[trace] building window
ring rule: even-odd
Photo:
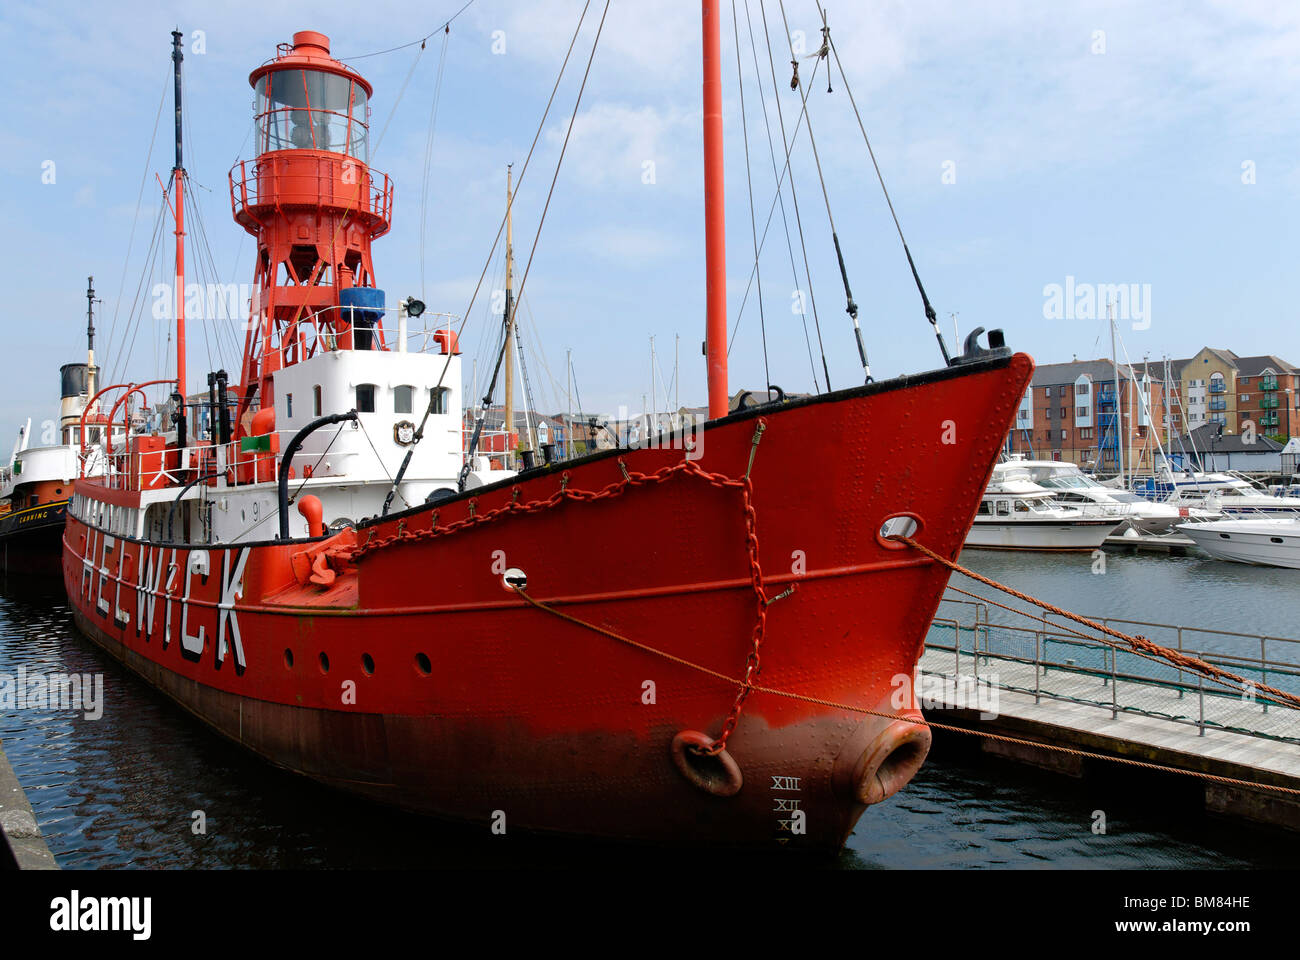
[[[1240,384],[1243,386],[1249,386],[1249,377],[1240,377]]]
[[[398,414],[412,414],[412,409],[414,387],[407,385],[399,385],[394,388],[394,412]]]
[[[1077,384],[1076,387],[1076,395],[1087,395],[1089,391],[1088,384]]]
[[[1051,387],[1049,386],[1045,388],[1045,396],[1050,399],[1051,395]]]
[[[1068,431],[1063,429],[1061,432],[1061,436],[1062,442],[1068,438]]]
[[[1250,394],[1240,394],[1239,397],[1239,402],[1244,403],[1250,403]]]
[[[1059,410],[1061,420],[1065,419],[1067,415],[1067,408],[1061,407]]]
[[[376,385],[372,384],[361,384],[356,386],[356,408],[359,413],[374,413],[376,408],[375,405]]]
[[[322,414],[322,393],[320,385],[313,385],[313,415],[319,418]]]
[[[1076,418],[1084,418],[1088,417],[1089,413],[1089,407],[1076,407]]]

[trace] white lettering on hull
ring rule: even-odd
[[[222,563],[218,602],[214,603],[193,596],[195,574],[200,578],[200,585],[205,586],[212,569],[212,550],[199,548],[180,555],[179,548],[166,548],[140,544],[132,582],[119,562],[112,605],[113,619],[126,637],[132,614],[122,607],[122,586],[135,590],[135,636],[149,643],[158,636],[158,604],[163,606],[161,645],[165,650],[175,638],[173,631],[174,610],[179,603],[180,646],[187,659],[199,661],[207,643],[209,623],[206,608],[215,607],[217,640],[213,665],[220,669],[232,652],[235,671],[241,676],[247,665],[236,605],[244,595],[244,576],[250,549],[220,550]],[[107,621],[110,612],[109,593],[105,588],[111,575],[109,558],[118,546],[118,539],[88,527],[78,594],[85,606],[98,611]],[[191,633],[190,615],[192,605],[198,624],[196,633]]]

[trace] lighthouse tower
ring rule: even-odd
[[[329,54],[329,38],[316,31],[295,32],[292,44],[279,44],[276,58],[253,70],[249,81],[255,91],[256,159],[239,162],[229,174],[233,216],[257,241],[254,289],[244,354],[239,415],[256,405],[264,409],[275,406],[273,373],[329,350],[387,350],[383,325],[384,293],[375,287],[370,241],[389,231],[392,207],[392,181],[369,168],[369,101],[373,89],[364,78]]]

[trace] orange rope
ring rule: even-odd
[[[1222,776],[1123,757],[1104,754],[936,722],[913,716],[902,716],[743,681],[707,667],[631,639],[615,632],[564,613],[532,597],[516,585],[515,590],[525,601],[540,610],[580,627],[728,683],[738,685],[750,691],[893,721],[902,720],[949,732],[981,737],[994,741],[1031,747],[1065,755],[1101,760],[1166,773],[1179,774],[1217,783],[1265,790],[1300,797],[1300,789]]]
[[[1024,593],[973,571],[936,553],[927,547],[906,536],[894,535],[889,538],[909,545],[947,568],[1051,613],[1071,620],[1125,642],[1136,652],[1145,652],[1177,666],[1221,681],[1225,678],[1241,685],[1270,694],[1279,705],[1300,708],[1300,697],[1267,685],[1248,680],[1200,659],[1157,644],[1144,637],[1129,635]]]

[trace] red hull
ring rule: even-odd
[[[523,828],[663,842],[838,849],[865,806],[918,766],[929,738],[924,728],[762,693],[750,695],[727,747],[744,780],[735,796],[715,796],[686,780],[670,756],[673,738],[686,729],[717,736],[735,700],[736,686],[538,611],[502,584],[502,564],[525,571],[530,595],[566,614],[731,677],[743,675],[757,615],[740,493],[684,472],[601,499],[506,515],[433,537],[423,533],[509,505],[545,500],[559,489],[594,491],[633,477],[682,461],[682,450],[611,451],[360,528],[355,536],[372,547],[328,588],[296,579],[291,557],[314,546],[305,542],[195,548],[107,538],[69,513],[63,575],[82,630],[214,728],[276,763],[332,785],[419,812]],[[910,677],[947,579],[946,569],[877,537],[884,519],[904,512],[920,519],[920,539],[944,556],[957,556],[1032,371],[1030,358],[1020,355],[763,410],[767,426],[752,465],[752,498],[765,592],[796,591],[768,606],[760,685],[890,713],[899,677]],[[758,414],[733,416],[706,429],[700,467],[736,479],[747,471]],[[95,482],[80,481],[77,493],[96,493]]]

